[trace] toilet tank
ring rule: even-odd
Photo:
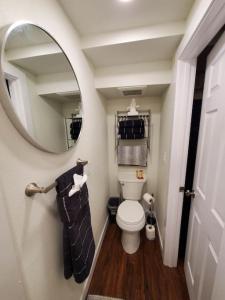
[[[122,194],[123,199],[130,200],[136,200],[136,201],[140,200],[142,196],[142,192],[145,181],[146,183],[146,178],[144,175],[144,179],[138,179],[135,172],[126,172],[118,174],[118,178],[119,182],[120,182]]]

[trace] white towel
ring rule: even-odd
[[[76,174],[73,175],[74,184],[69,192],[68,196],[71,197],[73,195],[82,188],[83,184],[87,181],[87,176],[85,173],[83,176]]]

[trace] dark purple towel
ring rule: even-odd
[[[79,164],[56,179],[57,186],[56,187],[58,208],[61,220],[64,224],[63,233],[63,244],[64,266],[64,275],[67,280],[73,275],[76,282],[80,283],[84,281],[89,274],[95,252],[95,246],[92,229],[90,211],[88,199],[88,191],[87,186],[85,183],[80,191],[76,192],[73,196],[69,197],[68,194],[73,184],[73,174],[83,175],[83,166]]]
[[[119,128],[118,132],[120,136],[121,139],[143,139],[145,136],[145,131],[144,120],[142,119],[137,119],[133,120],[124,120],[119,122]]]
[[[127,120],[119,121],[119,127],[126,128],[137,128],[144,127],[144,120],[142,119],[135,119],[133,120]]]

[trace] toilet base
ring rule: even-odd
[[[131,254],[135,253],[138,249],[140,244],[140,231],[130,232],[123,230],[122,229],[122,233],[121,240],[123,248],[126,253]]]

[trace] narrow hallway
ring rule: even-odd
[[[184,276],[183,265],[179,264],[178,268],[168,268],[163,265],[158,237],[153,241],[146,240],[143,230],[141,236],[141,244],[139,250],[134,255],[129,255],[124,252],[120,240],[120,231],[116,224],[110,224],[107,230],[93,276],[89,290],[89,294],[93,294],[105,296],[118,297],[128,300],[188,300],[189,298]]]

